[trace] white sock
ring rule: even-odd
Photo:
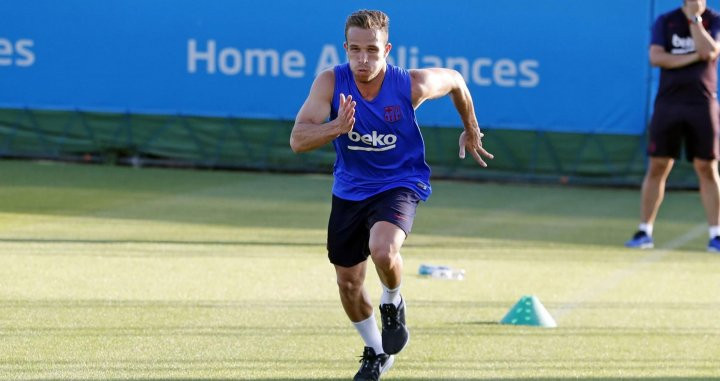
[[[391,303],[398,307],[400,303],[401,299],[399,289],[400,291],[400,285],[393,289],[389,289],[388,287],[381,283],[383,290],[380,300],[380,304],[389,304]]]
[[[379,328],[375,319],[374,313],[372,313],[370,317],[362,321],[358,322],[353,322],[353,324],[365,343],[365,345],[374,349],[376,355],[379,354],[385,353],[382,346],[382,340]]]
[[[720,226],[716,225],[709,227],[709,233],[710,239],[720,236]]]
[[[638,228],[640,231],[644,231],[648,236],[652,236],[653,232],[653,224],[649,223],[640,223],[638,227]]]

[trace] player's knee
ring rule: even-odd
[[[394,267],[395,264],[399,255],[399,251],[391,245],[379,245],[376,247],[371,247],[371,253],[372,259],[376,266],[388,269]]]
[[[363,281],[358,277],[338,277],[337,282],[339,289],[341,293],[350,295],[351,294],[355,294],[361,292],[363,285]]]
[[[706,180],[714,181],[717,177],[717,165],[711,161],[699,160],[695,160],[693,164],[694,164],[694,168],[699,178]]]
[[[648,169],[647,175],[651,178],[656,179],[661,179],[668,175],[670,163],[661,161],[656,161],[651,164]]]

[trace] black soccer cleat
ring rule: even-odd
[[[383,373],[387,372],[394,362],[394,356],[390,355],[384,353],[377,355],[372,347],[365,347],[360,361],[361,365],[353,380],[356,381],[378,381]]]
[[[382,343],[384,351],[388,354],[395,354],[400,352],[407,344],[409,340],[409,332],[405,323],[405,305],[403,298],[397,308],[393,303],[380,305],[382,328]]]

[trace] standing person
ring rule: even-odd
[[[718,171],[720,121],[717,97],[717,58],[720,53],[720,14],[706,7],[706,0],[684,0],[682,7],[659,16],[653,27],[649,56],[651,64],[661,68],[659,89],[656,97],[653,116],[649,128],[649,166],[642,185],[641,220],[638,231],[624,246],[644,249],[653,247],[653,224],[664,195],[665,184],[675,159],[679,158],[683,139],[685,143],[686,158],[692,162],[699,181],[702,203],[706,212],[710,239],[706,250],[715,252],[720,251],[720,191]]]
[[[390,65],[386,61],[392,46],[388,41],[389,19],[384,12],[372,10],[359,10],[346,19],[344,48],[349,62],[321,72],[315,79],[307,98],[297,115],[290,139],[292,150],[299,153],[312,150],[332,142],[336,152],[332,204],[328,227],[327,247],[329,260],[335,268],[342,307],[366,344],[355,380],[377,380],[393,363],[395,354],[401,351],[408,342],[409,332],[405,324],[405,301],[400,292],[403,264],[400,249],[411,229],[417,204],[430,196],[430,170],[425,161],[424,145],[415,116],[415,109],[426,100],[450,95],[464,125],[459,142],[459,156],[463,159],[467,150],[481,166],[487,166],[482,157],[494,157],[483,148],[470,92],[458,71],[441,68],[406,70]],[[364,286],[368,255],[372,259],[383,288],[380,303],[382,335],[378,329],[372,305]]]

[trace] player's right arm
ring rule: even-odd
[[[672,54],[667,52],[664,47],[660,45],[653,44],[650,46],[649,55],[651,65],[665,69],[673,69],[683,67],[699,61],[700,57],[698,53],[694,52],[689,54]]]
[[[337,118],[331,121],[326,122],[330,114],[335,79],[333,70],[326,70],[319,74],[314,81],[309,95],[298,113],[290,137],[290,146],[294,152],[299,153],[316,149],[330,142],[339,136],[352,130],[355,120],[354,116],[356,103],[349,94],[347,98],[341,93]]]

